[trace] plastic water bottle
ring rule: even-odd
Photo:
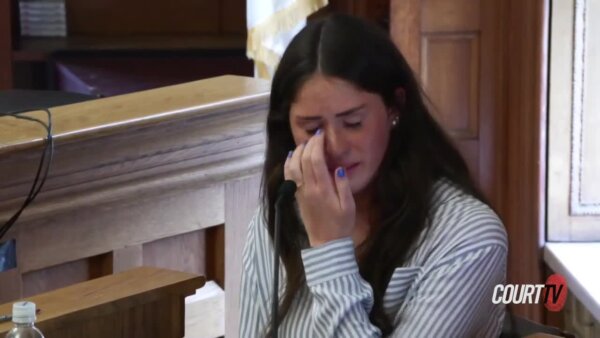
[[[34,324],[36,319],[36,307],[35,303],[24,301],[22,302],[18,302],[13,304],[12,320],[15,326],[7,333],[6,338],[44,338],[44,337],[40,330],[36,328]]]

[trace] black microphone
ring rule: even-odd
[[[278,314],[279,296],[278,292],[279,282],[279,265],[280,243],[281,211],[280,213],[281,205],[286,201],[293,200],[297,187],[295,182],[290,180],[285,180],[279,188],[275,205],[275,222],[273,238],[274,244],[274,257],[273,280],[272,309],[272,337],[277,338],[278,334]]]

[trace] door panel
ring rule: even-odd
[[[543,181],[543,163],[542,127],[543,118],[545,32],[544,21],[547,14],[547,1],[487,0],[390,0],[390,34],[419,78],[433,106],[432,113],[453,139],[465,159],[472,174],[491,204],[503,220],[508,232],[510,247],[507,280],[512,283],[543,283],[540,250],[543,219],[543,191],[538,183]],[[533,305],[512,306],[515,313],[537,321],[542,319],[541,307]]]

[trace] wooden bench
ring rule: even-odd
[[[187,273],[148,267],[140,267],[120,273],[95,279],[27,298],[27,300],[34,302],[41,311],[38,315],[36,326],[42,331],[46,338],[84,337],[88,338],[101,337],[141,337],[145,338],[156,337],[175,337],[180,338],[184,336],[184,296],[194,294],[195,290],[203,286],[205,281],[204,277]],[[0,336],[3,337],[14,325],[10,322],[0,323]],[[12,313],[12,302],[0,305],[0,314]]]

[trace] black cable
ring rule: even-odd
[[[17,212],[0,227],[0,240],[3,237],[17,220],[25,209],[37,196],[43,187],[48,175],[54,152],[54,140],[52,134],[52,112],[47,108],[40,108],[38,109],[32,109],[10,112],[5,116],[11,116],[15,118],[31,121],[42,125],[47,133],[46,142],[42,153],[33,184],[25,200]],[[45,111],[48,117],[48,122],[47,124],[40,120],[39,119],[27,116],[21,116],[20,114],[33,111],[40,110]],[[43,175],[40,180],[40,175],[43,171]]]
[[[271,318],[272,324],[272,334],[271,338],[278,338],[278,325],[279,327],[278,318],[279,292],[278,293],[279,285],[279,265],[280,243],[281,212],[281,203],[276,203],[275,212],[274,242],[274,255],[273,279],[272,302],[271,306],[272,308]]]

